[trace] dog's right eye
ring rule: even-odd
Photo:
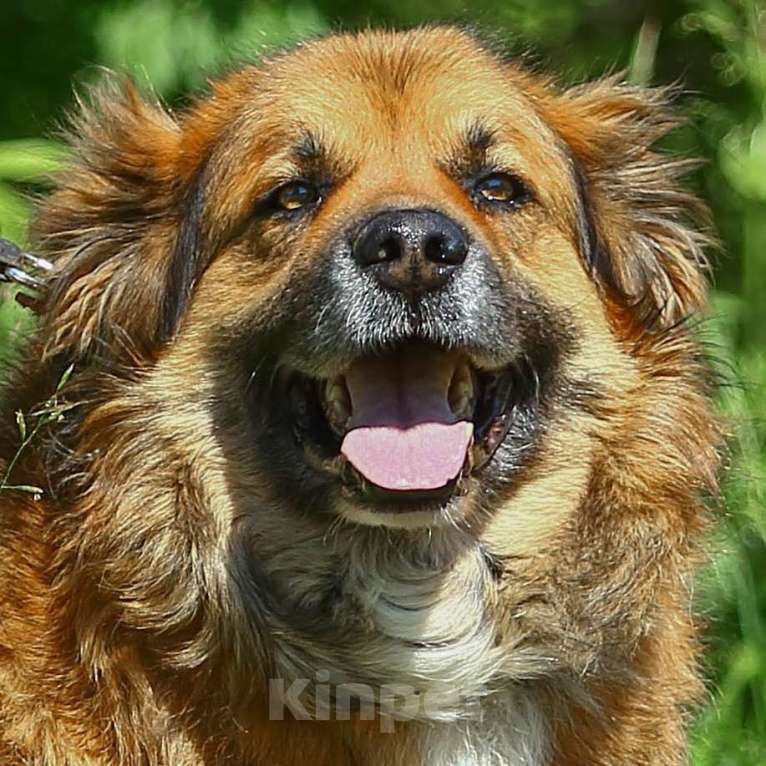
[[[299,180],[288,183],[276,190],[274,197],[275,204],[279,209],[290,212],[299,210],[308,206],[316,204],[320,199],[320,193],[317,187],[306,181]]]
[[[474,193],[481,202],[513,208],[519,207],[529,199],[530,195],[529,191],[522,181],[515,176],[505,173],[495,172],[481,178],[474,186]]]

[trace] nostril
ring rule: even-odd
[[[426,259],[434,263],[444,263],[448,261],[444,238],[440,235],[435,235],[428,238],[424,246],[424,254]]]
[[[375,261],[380,263],[390,261],[396,260],[402,257],[402,246],[400,241],[396,238],[392,236],[385,239],[379,243]]]
[[[423,256],[432,263],[455,266],[462,264],[467,255],[468,246],[463,236],[457,231],[453,236],[451,232],[433,234],[428,237],[423,246]]]
[[[389,227],[384,228],[378,224],[367,228],[354,247],[354,258],[361,266],[366,267],[390,263],[400,260],[405,256],[406,244],[398,233]]]

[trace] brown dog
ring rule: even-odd
[[[686,320],[705,300],[703,236],[695,226],[701,205],[676,185],[688,162],[656,153],[651,146],[673,126],[663,93],[602,81],[566,91],[495,56],[466,32],[441,28],[328,37],[222,79],[188,111],[173,116],[123,83],[102,88],[74,124],[74,159],[37,219],[37,246],[57,264],[29,356],[6,390],[1,444],[0,762],[5,766],[155,766],[337,764],[459,766],[682,764],[686,707],[700,696],[688,588],[706,515],[702,499],[715,485],[717,437],[695,344]],[[40,429],[20,447],[17,411]],[[39,485],[42,498],[11,487]],[[53,393],[70,364],[71,379]]]

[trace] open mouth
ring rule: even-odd
[[[281,375],[280,385],[289,404],[294,434],[306,452],[309,462],[322,471],[335,473],[341,479],[345,490],[369,501],[396,505],[442,500],[461,490],[467,478],[483,469],[506,437],[518,410],[534,396],[534,376],[514,365],[494,371],[479,369],[466,353],[421,345],[409,345],[380,356],[362,356],[333,379],[312,378],[293,371]]]

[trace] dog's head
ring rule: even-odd
[[[606,82],[564,93],[494,57],[463,32],[437,28],[409,33],[333,37],[226,78],[178,121],[142,101],[130,88],[104,92],[79,128],[80,165],[53,199],[43,223],[47,248],[67,256],[51,303],[52,351],[77,358],[130,353],[153,359],[186,356],[189,376],[171,395],[188,400],[207,381],[221,421],[216,432],[230,431],[232,470],[257,470],[294,509],[376,524],[461,522],[479,511],[492,511],[541,473],[530,468],[554,459],[566,473],[560,491],[569,493],[573,465],[586,463],[590,447],[558,422],[593,410],[599,399],[624,389],[636,369],[625,343],[679,321],[696,307],[702,295],[700,242],[682,221],[694,204],[675,188],[674,177],[684,165],[651,153],[650,145],[671,126],[660,95]],[[561,430],[570,433],[566,447],[556,437]]]
[[[253,613],[272,612],[298,632],[294,642],[323,641],[325,656],[346,645],[345,660],[370,647],[359,667],[409,667],[401,641],[465,639],[465,651],[520,643],[519,613],[547,657],[546,631],[605,646],[600,629],[637,633],[663,534],[694,523],[693,497],[716,463],[686,319],[704,300],[702,237],[689,223],[699,205],[676,184],[687,163],[657,154],[651,146],[673,126],[663,94],[605,81],[564,91],[496,56],[460,30],[436,28],[328,37],[222,79],[192,107],[175,118],[124,85],[105,87],[75,127],[76,159],[40,216],[40,243],[59,261],[43,331],[49,358],[74,364],[88,391],[76,449],[92,482],[68,544],[102,565],[101,582],[118,591],[147,593],[121,605],[137,628],[146,626],[148,603],[156,625],[193,626],[221,571],[233,572],[239,597]],[[583,616],[591,583],[595,591],[620,593]],[[349,647],[340,625],[356,625],[368,639]],[[507,562],[514,562],[514,587],[500,590]],[[578,585],[556,589],[556,576]]]

